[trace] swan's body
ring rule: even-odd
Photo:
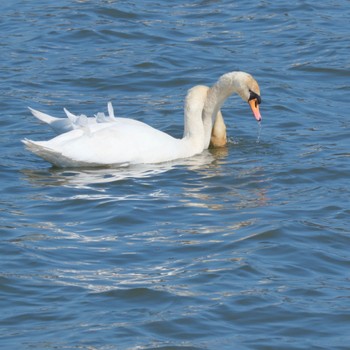
[[[84,125],[75,125],[75,129],[56,137],[49,141],[35,142],[28,140],[23,141],[29,150],[56,166],[63,167],[115,165],[120,166],[143,163],[159,163],[181,158],[186,158],[202,152],[204,148],[204,129],[201,117],[202,111],[206,96],[203,92],[201,86],[197,86],[188,91],[185,104],[185,127],[183,139],[177,139],[140,121],[126,118],[117,118],[112,122],[94,123],[89,121]],[[194,115],[199,118],[190,118]]]
[[[260,92],[257,83],[249,74],[242,72],[231,72],[222,76],[214,86],[210,89],[204,86],[197,86],[189,90],[185,100],[184,123],[184,134],[182,139],[177,139],[144,123],[129,118],[115,118],[109,104],[109,120],[97,121],[89,121],[90,118],[83,117],[78,123],[75,119],[71,130],[48,141],[37,142],[29,140],[23,140],[29,150],[56,166],[63,167],[121,165],[144,163],[156,163],[169,161],[181,158],[186,158],[200,153],[209,146],[212,131],[217,130],[221,135],[223,130],[226,138],[225,126],[220,111],[220,107],[228,96],[236,91],[246,102],[250,101],[252,92],[259,97]],[[255,116],[259,120],[261,119],[256,103],[257,113],[251,105]],[[33,111],[34,116],[38,113],[42,112]],[[54,121],[52,119],[50,125],[53,126]]]

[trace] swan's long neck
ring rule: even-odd
[[[236,93],[241,95],[242,89],[242,72],[232,72],[224,75],[220,77],[218,81],[210,88],[207,94],[207,98],[204,105],[203,118],[203,123],[205,132],[204,141],[204,147],[205,149],[209,147],[212,129],[215,122],[215,119],[221,107],[225,101],[231,94]]]
[[[205,144],[205,132],[203,123],[202,118],[203,109],[207,96],[207,87],[203,86],[196,86],[188,91],[185,101],[184,116],[184,131],[183,140],[186,140],[187,142],[191,142],[191,148],[196,149],[201,152],[204,148]]]

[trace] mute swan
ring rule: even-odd
[[[84,122],[75,129],[60,135],[48,141],[33,141],[26,139],[22,141],[29,150],[56,166],[63,167],[96,166],[117,165],[121,166],[125,165],[143,163],[156,163],[169,161],[181,158],[186,158],[200,153],[209,147],[211,133],[221,106],[230,95],[235,92],[244,100],[248,102],[257,121],[261,120],[259,105],[261,101],[259,86],[252,76],[243,72],[231,72],[223,74],[210,90],[204,86],[196,86],[189,90],[185,100],[184,121],[184,134],[182,139],[177,139],[142,122],[126,118],[114,118],[113,122],[94,123]],[[114,116],[109,107],[109,118]]]

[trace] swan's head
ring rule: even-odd
[[[235,79],[238,83],[237,89],[237,93],[240,95],[243,100],[249,103],[250,107],[255,118],[259,123],[262,119],[259,109],[260,102],[261,104],[260,90],[259,86],[257,82],[250,74],[243,72],[236,72],[236,79]]]

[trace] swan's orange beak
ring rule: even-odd
[[[258,100],[255,98],[252,99],[248,101],[253,114],[256,120],[259,122],[262,120],[261,113],[260,115]]]

